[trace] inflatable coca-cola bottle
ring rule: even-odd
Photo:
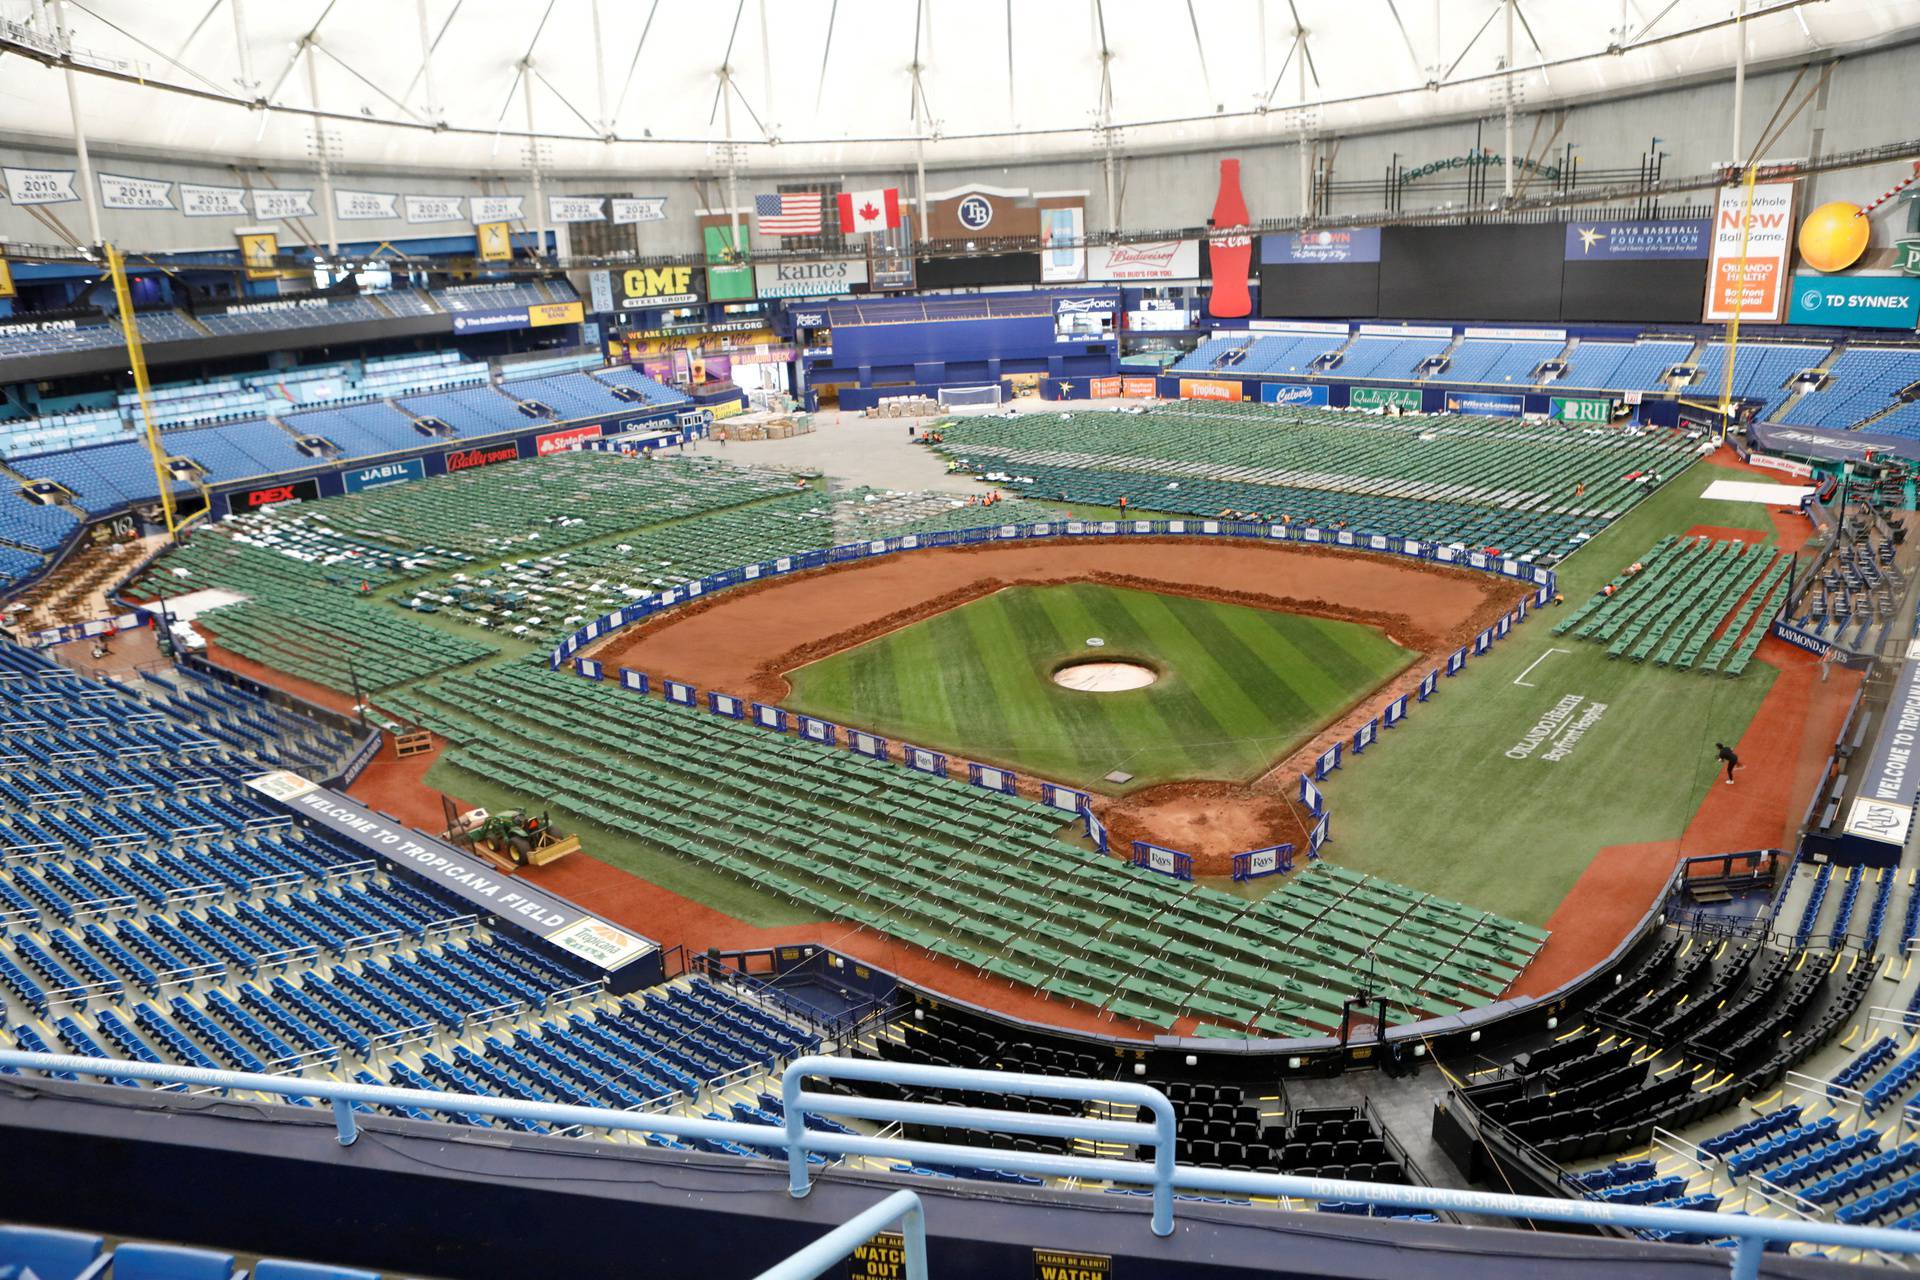
[[[1253,238],[1246,230],[1251,220],[1241,187],[1239,159],[1221,159],[1220,164],[1220,182],[1212,216],[1212,235],[1210,239],[1212,289],[1208,307],[1209,314],[1218,318],[1236,318],[1249,316],[1252,306],[1248,283]]]

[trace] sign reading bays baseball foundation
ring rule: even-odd
[[[1738,318],[1745,322],[1777,323],[1784,317],[1786,270],[1792,241],[1795,183],[1757,183],[1751,190],[1751,210],[1744,184],[1721,188],[1714,227],[1703,321],[1728,322]]]

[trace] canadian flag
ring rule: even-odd
[[[837,196],[841,234],[865,233],[895,228],[900,225],[899,196],[897,187],[857,192],[843,192]]]

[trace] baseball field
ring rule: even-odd
[[[1185,779],[1246,779],[1258,775],[1416,658],[1375,628],[1354,623],[1088,582],[1057,585],[1009,587],[787,673],[792,708],[936,749],[945,749],[1081,786],[1098,785],[1110,773],[1131,775],[1121,789]],[[1129,663],[1150,669],[1154,682],[1139,688],[1100,692],[1064,687],[1053,679],[1057,669],[1088,660]]]

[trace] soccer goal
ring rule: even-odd
[[[999,383],[960,387],[939,387],[938,399],[943,411],[955,413],[983,412],[997,410],[1003,402],[1003,386]]]

